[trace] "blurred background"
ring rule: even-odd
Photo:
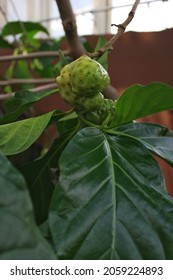
[[[111,28],[111,22],[122,22],[126,17],[134,1],[132,0],[84,0],[80,1],[76,0],[70,0],[71,4],[75,13],[77,22],[79,35],[114,33],[114,28]],[[1,11],[0,16],[0,29],[8,21],[12,21],[19,20],[26,21],[28,20],[42,23],[50,32],[50,36],[55,37],[62,36],[64,33],[62,28],[61,21],[55,0],[0,0]],[[134,20],[128,27],[127,31],[158,31],[173,27],[173,19],[172,15],[173,7],[173,0],[141,0],[141,4],[139,6]]]

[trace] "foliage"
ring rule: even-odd
[[[51,51],[56,51],[59,47],[60,43],[63,38],[57,39],[49,39],[49,37],[46,39],[40,40],[38,35],[40,32],[45,34],[45,35],[49,36],[48,30],[41,24],[36,22],[22,21],[16,21],[12,22],[8,22],[1,31],[0,40],[0,48],[7,48],[13,50],[13,55],[26,54],[34,52]],[[12,61],[9,66],[5,74],[6,79],[8,80],[12,78],[27,78],[29,79],[38,76],[44,78],[50,78],[54,77],[54,72],[55,58],[51,57],[41,57],[39,58],[34,58],[29,61],[24,60]],[[31,84],[24,84],[18,87],[15,84],[15,91],[19,89],[27,90],[34,86]],[[7,86],[5,89],[6,92],[11,92],[14,88],[11,86]],[[10,40],[7,39],[10,37]]]
[[[161,170],[153,155],[160,157],[173,167],[173,132],[160,125],[135,121],[140,117],[173,108],[173,88],[165,84],[159,83],[153,83],[145,86],[134,85],[127,89],[111,108],[104,123],[97,124],[94,119],[90,122],[76,109],[63,113],[58,110],[33,118],[17,120],[27,109],[38,101],[54,93],[49,91],[37,93],[26,91],[17,92],[14,98],[8,101],[5,114],[1,118],[0,135],[1,139],[0,148],[1,152],[0,159],[2,168],[0,172],[1,206],[0,218],[1,222],[0,246],[2,259],[23,259],[38,258],[59,259],[173,259],[173,200],[167,193],[164,178]],[[44,130],[53,123],[56,125],[59,135],[47,152],[36,159],[27,163],[17,171],[5,156],[19,154],[33,145]],[[58,74],[67,61],[62,56],[56,68]],[[98,60],[107,69],[107,53]],[[8,240],[4,238],[13,224],[13,230]],[[22,231],[22,240],[18,238]],[[33,214],[37,224],[33,221]],[[33,208],[30,201],[31,197]],[[103,43],[101,39],[99,44]]]
[[[0,222],[1,226],[0,235],[0,249],[1,247],[0,259],[55,259],[55,256],[50,246],[45,240],[42,236],[37,227],[35,223],[34,218],[32,206],[28,193],[27,187],[24,179],[20,173],[13,167],[4,155],[0,152],[0,163],[1,167],[0,172],[0,190],[1,194],[0,199]]]

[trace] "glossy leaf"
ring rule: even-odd
[[[52,234],[58,258],[63,259],[173,259],[173,200],[167,195],[162,174],[158,165],[144,146],[138,141],[130,137],[122,136],[111,136],[106,134],[95,128],[86,128],[82,130],[72,139],[63,152],[59,162],[60,170],[60,175],[59,182],[55,191],[51,206],[49,221]]]
[[[56,139],[49,150],[45,155],[45,156],[39,159],[29,163],[22,167],[21,171],[25,178],[29,188],[30,194],[34,208],[34,212],[37,224],[43,223],[48,217],[48,213],[52,196],[54,189],[55,180],[58,175],[58,161],[61,154],[67,144],[75,132],[72,129],[71,133],[68,129],[68,131]]]
[[[27,21],[10,21],[12,22],[8,22],[3,28],[1,32],[2,36],[15,35],[23,33],[24,31],[27,32],[35,31],[39,32],[43,32],[47,34],[48,34],[48,32],[46,28],[42,25],[39,23]]]
[[[125,91],[116,102],[115,111],[115,118],[113,122],[112,121],[112,126],[119,126],[125,124],[142,117],[162,111],[166,110],[173,109],[173,88],[165,84],[161,83],[153,83],[146,86],[134,85],[125,90]]]
[[[30,200],[29,195],[24,179],[21,175],[0,152],[0,194],[0,239],[0,260],[13,260],[38,259],[36,260],[45,259],[55,259],[55,256],[51,248],[42,236],[39,231],[34,221],[32,205]]]
[[[44,130],[48,124],[54,112],[51,112],[41,116],[23,120],[8,124],[1,125],[0,128],[0,149],[4,154],[9,155],[17,154],[25,150],[31,146],[38,138]]]
[[[7,102],[6,105],[7,113],[1,117],[0,118],[0,124],[2,124],[9,123],[14,121],[23,113],[30,107],[38,101],[43,99],[56,92],[58,90],[54,89],[56,90],[46,90],[38,92],[35,92],[27,90],[16,92],[14,97],[10,98]]]
[[[149,123],[132,123],[120,127],[115,130],[117,131],[124,134],[130,135],[138,139],[144,144],[146,148],[158,156],[164,159],[169,165],[173,166],[173,131],[172,131],[167,128],[160,125]]]

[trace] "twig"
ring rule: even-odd
[[[92,53],[87,53],[89,57],[91,57],[92,58],[101,56],[103,53],[113,45],[115,44],[115,43],[124,32],[125,32],[126,28],[130,22],[131,22],[133,18],[138,5],[140,4],[140,0],[136,0],[129,14],[128,15],[127,19],[121,24],[112,24],[112,26],[117,26],[118,28],[118,30],[116,34],[101,48],[97,51]]]
[[[34,79],[34,78],[32,79],[12,79],[8,80],[0,81],[0,86],[4,86],[17,84],[37,84],[52,83],[55,81],[55,78],[38,78]]]
[[[0,4],[0,10],[6,22],[8,22],[8,19],[6,13]]]
[[[0,62],[9,61],[23,60],[28,59],[36,58],[41,57],[59,57],[59,53],[56,51],[43,51],[41,52],[35,52],[26,54],[14,55],[8,55],[0,57]],[[69,51],[68,50],[64,50],[63,53],[65,55],[69,55]]]
[[[37,87],[30,89],[28,90],[31,91],[38,92],[44,90],[53,89],[57,88],[57,92],[58,91],[58,87],[56,83],[52,83],[52,84],[45,85]],[[15,92],[11,92],[13,93],[0,94],[0,100],[3,101],[7,100],[14,96],[15,94]]]
[[[9,99],[15,95],[15,93],[9,93],[7,94],[0,94],[0,101],[5,101]]]

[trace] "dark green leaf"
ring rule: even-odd
[[[60,170],[60,179],[54,194],[51,206],[49,221],[52,234],[58,257],[62,259],[153,259],[173,259],[173,200],[166,193],[163,177],[158,165],[147,150],[140,142],[133,139],[122,136],[110,136],[105,134],[99,130],[94,128],[85,128],[79,132],[69,143],[62,154],[59,162]]]
[[[38,92],[28,91],[30,90],[26,90],[24,91],[20,91],[15,93],[15,96],[8,100],[7,104],[6,102],[6,107],[8,112],[3,116],[0,119],[0,124],[9,123],[14,121],[23,113],[30,107],[35,103],[40,100],[47,97],[52,94],[56,92],[58,90],[46,90]]]
[[[54,142],[50,149],[45,156],[24,166],[21,171],[25,178],[27,182],[29,189],[34,208],[35,217],[38,225],[42,223],[47,219],[49,210],[50,202],[54,188],[54,181],[56,181],[58,176],[58,161],[61,154],[67,144],[75,132],[72,129],[71,134],[68,129],[68,133],[63,134],[57,139]]]
[[[2,36],[0,36],[0,48],[4,48],[8,49],[6,48],[13,49],[13,45],[11,44],[7,41],[2,38]]]
[[[61,118],[57,123],[57,125],[58,131],[60,135],[67,132],[72,129],[76,127],[78,123],[78,117],[75,111],[72,112]]]
[[[132,136],[139,139],[145,146],[145,147],[158,156],[164,159],[169,165],[173,166],[173,131],[172,131],[165,127],[156,124],[148,123],[131,123],[117,128],[116,131]]]
[[[32,206],[24,179],[20,173],[15,169],[5,157],[0,152],[0,194],[1,192],[0,199],[0,257],[1,260],[10,260],[17,259],[22,260],[29,259],[27,260],[36,259],[55,259],[55,256],[51,248],[42,236],[39,231],[34,221],[33,212]]]
[[[8,124],[1,125],[0,128],[0,149],[4,154],[9,155],[17,154],[25,150],[31,146],[38,138],[41,134],[48,124],[54,112],[55,111],[42,115],[41,116],[23,120]]]
[[[15,35],[20,34],[26,32],[36,31],[39,32],[43,32],[47,34],[49,34],[47,30],[44,26],[39,23],[27,21],[14,21],[7,23],[3,28],[1,34],[3,35],[1,36]]]
[[[116,115],[114,120],[112,126],[119,126],[127,123],[139,118],[152,114],[162,111],[172,109],[173,107],[173,88],[165,84],[161,83],[153,83],[146,86],[134,85],[125,90],[125,91],[116,102],[115,113]]]

